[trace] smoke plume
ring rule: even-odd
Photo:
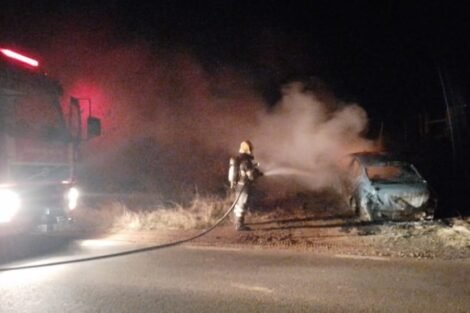
[[[103,136],[83,144],[82,151],[85,168],[82,174],[89,182],[110,191],[121,190],[134,190],[155,191],[170,194],[189,187],[212,192],[225,192],[228,157],[237,153],[239,142],[249,138],[255,146],[255,156],[264,171],[275,176],[282,186],[283,177],[289,177],[310,190],[337,185],[342,174],[340,163],[348,153],[371,149],[373,144],[361,137],[367,126],[367,115],[359,105],[342,103],[325,88],[309,89],[301,82],[293,82],[283,87],[281,101],[272,107],[268,106],[255,86],[253,79],[233,66],[223,65],[209,71],[185,48],[155,48],[141,42],[123,45],[109,40],[107,33],[75,33],[72,41],[69,35],[55,37],[43,54],[48,59],[51,76],[59,78],[65,87],[65,101],[70,95],[92,99],[92,114],[102,119]],[[87,114],[88,109],[85,105],[82,110]]]
[[[324,90],[308,90],[300,81],[284,86],[281,100],[272,112],[266,113],[260,116],[258,125],[254,129],[254,136],[260,159],[264,160],[267,173],[287,176],[313,190],[328,187],[340,188],[345,172],[344,164],[348,161],[347,155],[354,152],[372,150],[374,147],[373,143],[363,138],[363,134],[367,126],[367,114],[359,105],[339,102],[330,92],[325,95]]]

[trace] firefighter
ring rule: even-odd
[[[249,229],[244,223],[249,199],[251,195],[252,185],[257,178],[263,175],[261,171],[258,168],[259,164],[254,161],[253,151],[253,147],[250,141],[246,140],[241,143],[238,156],[230,159],[230,164],[228,176],[230,187],[236,191],[238,199],[234,209],[235,221],[235,228],[240,231]]]

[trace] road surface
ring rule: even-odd
[[[195,246],[182,246],[174,248],[119,258],[45,268],[0,273],[0,312],[113,312],[336,312],[470,312],[470,263],[463,261],[400,260],[381,258],[359,258],[344,256],[321,256],[310,253],[254,249],[218,248]],[[86,240],[57,245],[57,251],[50,251],[8,264],[20,264],[112,252],[136,247],[122,243],[100,240]]]

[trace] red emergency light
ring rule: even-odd
[[[38,67],[39,66],[39,62],[36,60],[9,49],[0,49],[0,52],[7,57],[11,58],[34,67]]]

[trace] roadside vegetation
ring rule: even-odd
[[[225,212],[231,204],[233,199],[229,196],[223,197],[208,195],[204,196],[196,193],[193,198],[185,203],[168,202],[164,202],[157,200],[153,204],[138,208],[134,207],[129,200],[110,199],[93,206],[89,205],[78,210],[75,219],[75,224],[79,230],[86,231],[99,231],[116,232],[120,231],[179,230],[200,229],[212,226]]]

